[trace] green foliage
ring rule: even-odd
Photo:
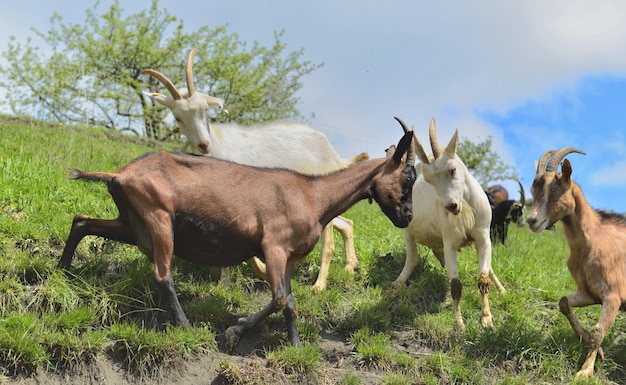
[[[184,86],[184,69],[187,53],[194,47],[198,48],[198,59],[194,66],[194,76],[199,90],[224,99],[231,108],[230,114],[219,117],[244,123],[301,117],[296,107],[299,100],[295,93],[301,88],[300,78],[321,66],[300,60],[304,50],[288,52],[286,44],[281,41],[284,31],[275,32],[275,43],[269,47],[262,46],[256,41],[250,44],[241,41],[237,34],[228,32],[226,26],[209,27],[205,26],[194,32],[186,32],[182,21],[159,5],[158,0],[154,0],[149,8],[134,14],[126,15],[117,0],[106,12],[97,13],[98,1],[94,10],[87,6],[85,24],[64,24],[61,16],[56,12],[51,18],[52,28],[46,32],[34,30],[52,52],[47,58],[40,53],[40,48],[33,46],[32,41],[20,42],[11,37],[8,49],[2,55],[8,64],[0,68],[5,80],[0,85],[7,89],[6,103],[14,113],[35,116],[65,124],[75,122],[140,134],[156,139],[168,139],[179,131],[174,122],[167,121],[168,111],[142,95],[142,91],[159,92],[162,87],[155,79],[141,73],[142,69],[151,68],[166,74],[179,88]]]
[[[303,375],[316,375],[322,355],[321,349],[317,346],[309,344],[304,344],[300,346],[285,346],[267,353],[266,357],[270,366],[282,370],[286,374],[296,377]]]

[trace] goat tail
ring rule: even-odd
[[[104,172],[85,172],[75,168],[70,168],[69,171],[70,173],[69,178],[75,180],[81,180],[97,182],[103,182],[108,183],[115,178],[116,174]]]
[[[347,161],[346,166],[350,166],[359,162],[364,161],[369,159],[369,154],[365,152],[364,152],[355,156]]]

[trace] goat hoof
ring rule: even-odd
[[[225,332],[226,343],[226,347],[231,355],[238,344],[240,339],[240,336],[236,333],[235,328],[234,326],[230,326]]]

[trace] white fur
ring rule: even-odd
[[[460,158],[455,154],[458,141],[458,132],[456,132],[445,149],[436,149],[439,156],[435,157],[432,153],[426,153],[419,141],[414,140],[421,163],[415,167],[418,175],[413,188],[413,219],[404,232],[404,238],[406,250],[406,259],[404,268],[393,284],[405,283],[419,262],[416,243],[429,247],[445,267],[450,280],[459,279],[457,260],[457,252],[460,248],[475,243],[478,252],[480,273],[491,277],[501,293],[505,291],[491,268],[491,246],[490,233],[491,211],[488,199],[479,183],[471,174]],[[483,309],[481,320],[484,326],[493,326],[486,296],[483,299]],[[457,325],[463,330],[464,326],[457,299],[455,299],[455,313]],[[437,143],[434,117],[430,127],[430,135]]]

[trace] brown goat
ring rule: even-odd
[[[564,156],[572,152],[585,153],[572,147],[565,147],[557,151],[549,151],[543,154],[537,166],[536,175],[531,188],[533,201],[527,221],[531,230],[538,233],[560,220],[570,249],[570,254],[567,264],[569,270],[576,283],[577,291],[561,298],[559,302],[559,309],[565,315],[578,338],[580,338],[588,349],[587,358],[575,377],[588,377],[592,375],[597,354],[603,357],[601,344],[607,331],[614,321],[620,308],[624,309],[626,302],[626,219],[623,215],[611,214],[594,210],[588,204],[580,187],[571,180],[572,168],[570,163],[566,158],[561,165],[561,173],[556,172],[558,166]],[[585,330],[572,312],[572,307],[582,307],[596,304],[601,304],[600,317],[596,325],[589,331]]]
[[[498,184],[499,185],[494,185],[487,188],[486,193],[489,199],[492,208],[496,206],[500,203],[509,199],[509,194],[507,190],[503,186]]]
[[[362,199],[375,200],[396,227],[406,227],[413,217],[411,191],[416,175],[410,150],[412,137],[411,131],[399,141],[398,148],[389,150],[386,158],[369,160],[324,176],[306,176],[289,170],[256,168],[211,158],[162,152],[145,155],[125,165],[116,173],[74,171],[73,179],[106,182],[110,193],[119,211],[119,216],[111,221],[76,215],[58,266],[69,270],[74,251],[81,239],[87,235],[95,235],[137,246],[154,264],[154,278],[167,305],[174,324],[188,328],[190,324],[179,303],[170,271],[173,255],[195,263],[221,267],[236,265],[254,256],[265,259],[273,299],[259,312],[241,320],[226,330],[227,346],[233,350],[242,334],[272,313],[283,310],[290,342],[296,345],[300,342],[296,327],[295,302],[291,292],[291,274],[295,264],[306,256],[315,246],[324,227],[334,218]],[[408,152],[406,164],[401,158]]]

